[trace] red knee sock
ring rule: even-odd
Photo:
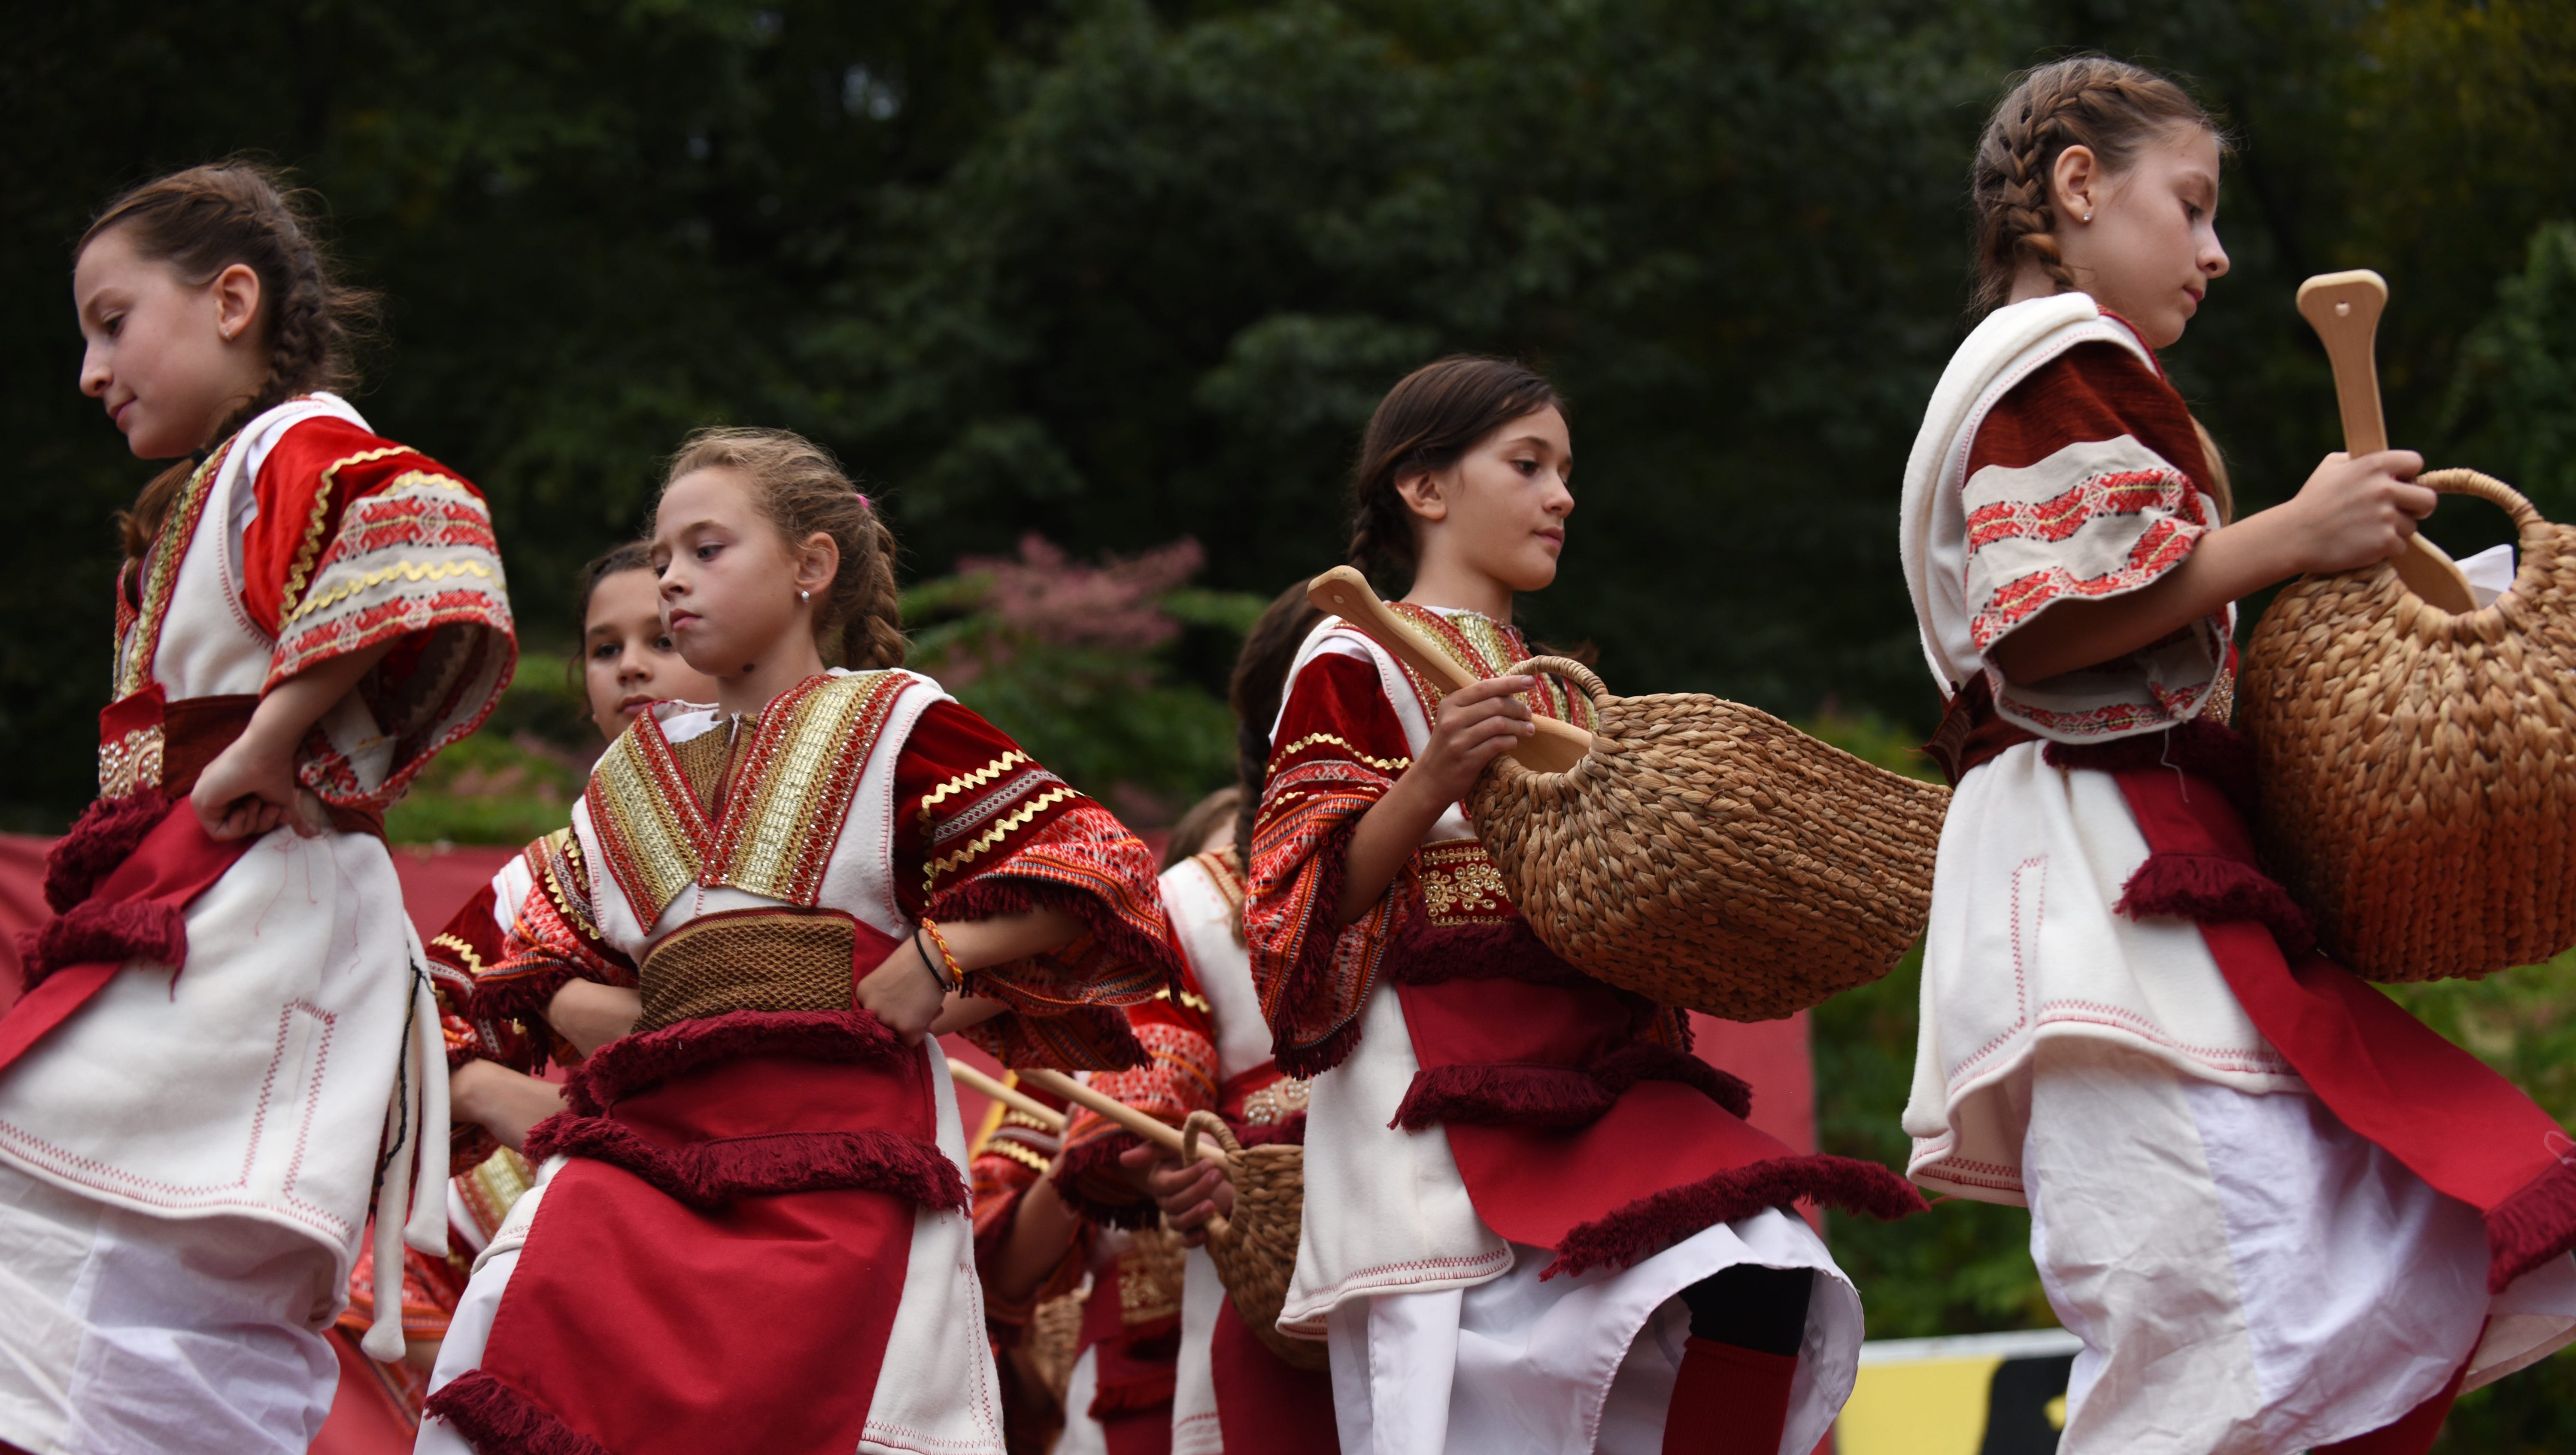
[[[2458,1393],[2466,1371],[2464,1365],[2443,1389],[2391,1424],[2332,1445],[2317,1447],[2312,1455],[2423,1455],[2431,1447]]]
[[[1766,1353],[1695,1337],[1688,1338],[1668,1411],[1662,1449],[1663,1455],[1777,1455],[1785,1427],[1797,1357]]]

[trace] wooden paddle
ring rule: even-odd
[[[947,1060],[953,1079],[990,1098],[1037,1120],[1061,1136],[1069,1120],[1064,1113],[1030,1097],[1016,1088],[990,1076],[969,1064],[952,1057]]]
[[[2385,280],[2373,270],[2355,270],[2311,277],[2297,290],[2297,308],[2318,333],[2330,357],[2348,454],[2355,456],[2386,450],[2388,443],[2375,367],[2375,330],[2388,298]],[[2479,609],[2466,579],[2452,559],[2419,532],[2409,537],[2406,551],[2393,562],[2402,581],[2426,602],[2458,614]]]
[[[1477,679],[1421,634],[1418,628],[1387,606],[1375,593],[1363,575],[1352,567],[1341,565],[1313,579],[1308,592],[1310,605],[1340,618],[1384,648],[1444,694],[1471,686]],[[1559,773],[1574,766],[1591,750],[1591,734],[1581,727],[1554,718],[1535,718],[1536,734],[1511,751],[1512,756],[1530,770]]]
[[[1094,1111],[1153,1144],[1177,1156],[1183,1155],[1184,1145],[1182,1131],[1102,1093],[1068,1075],[1051,1070],[1023,1068],[1014,1072],[1022,1082]],[[1223,1155],[1212,1146],[1199,1148],[1202,1160],[1224,1163]]]

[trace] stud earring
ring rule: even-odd
[[[800,589],[799,594],[800,602],[810,602],[810,590]]]
[[[2093,213],[2088,210],[2083,216],[2082,220],[2089,224],[2093,219]]]

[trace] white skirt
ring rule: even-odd
[[[2576,1338],[2576,1260],[2561,1256],[2491,1298],[2483,1223],[2472,1207],[2441,1195],[2305,1093],[2248,1094],[2176,1070],[2168,1059],[2100,1041],[2044,1043],[2034,1059],[2023,1157],[2034,1255],[2053,1309],[2085,1345],[2073,1368],[2060,1455],[2285,1455],[2387,1426],[2436,1393],[2466,1364],[2470,1389],[2523,1367]]]
[[[1594,1450],[1609,1455],[1661,1455],[1664,1424],[1690,1321],[1680,1290],[1738,1263],[1817,1272],[1780,1455],[1804,1455],[1821,1440],[1852,1389],[1863,1332],[1861,1302],[1810,1228],[1794,1215],[1772,1211],[1709,1228],[1627,1269],[1541,1279],[1550,1253],[1513,1244],[1516,1265],[1503,1276],[1471,1286],[1349,1299],[1332,1309],[1327,1325],[1337,1420],[1344,1455],[1557,1455]]]
[[[338,1382],[338,1363],[323,1336],[339,1302],[335,1252],[307,1235],[256,1218],[221,1216],[181,1219],[153,1217],[71,1193],[0,1163],[0,1440],[45,1455],[302,1455],[325,1421]]]

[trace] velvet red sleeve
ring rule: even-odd
[[[1066,912],[1085,926],[1077,939],[1050,952],[973,973],[970,990],[1004,1003],[1008,1012],[965,1033],[1006,1064],[1108,1070],[1139,1064],[1146,1059],[1119,1008],[1150,999],[1180,972],[1149,849],[1113,816],[1036,762],[1000,731],[953,701],[926,709],[907,738],[895,775],[897,901],[906,912],[936,921],[970,921],[1046,908]]]
[[[308,736],[298,770],[304,783],[334,805],[376,811],[386,808],[439,749],[472,731],[493,708],[515,665],[516,649],[500,558],[487,506],[470,484],[433,460],[334,415],[292,425],[272,445],[253,484],[259,508],[242,539],[241,603],[253,622],[277,640],[264,690],[325,661],[379,646],[390,648],[353,695],[362,712],[335,709]]]
[[[1343,926],[1338,917],[1350,837],[1360,820],[1411,763],[1408,741],[1372,662],[1328,651],[1309,662],[1293,679],[1276,733],[1256,822],[1245,914],[1251,969],[1282,1073],[1310,1077],[1338,1063],[1357,1042],[1359,1013],[1375,983],[1401,912],[1405,875],[1359,921]]]

